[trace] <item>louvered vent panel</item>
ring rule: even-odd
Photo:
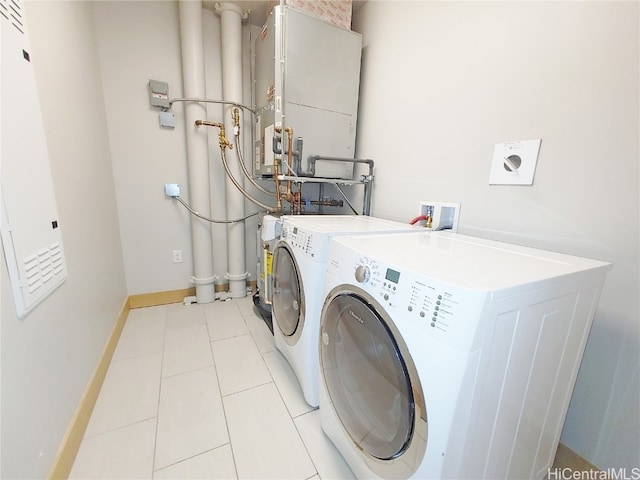
[[[50,250],[52,267],[53,271],[53,276],[58,275],[65,270],[65,266],[64,259],[62,251],[62,247],[60,243],[56,243],[50,246]]]
[[[4,19],[8,21],[23,35],[25,30],[22,11],[22,0],[0,0],[0,13]]]
[[[0,0],[0,64],[0,95],[2,99],[0,139],[0,156],[2,160],[2,173],[0,180],[2,200],[0,204],[1,220],[0,236],[11,282],[18,318],[23,318],[62,284],[67,277],[67,273],[61,232],[55,198],[55,193],[38,94],[34,68],[30,53],[28,21],[26,17],[25,0]]]
[[[40,288],[44,286],[56,276],[64,272],[65,268],[61,245],[56,243],[47,248],[42,249],[35,254],[28,256],[24,261],[24,268],[26,280],[26,287],[29,294],[33,294]]]

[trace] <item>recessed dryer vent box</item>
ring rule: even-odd
[[[532,139],[534,140],[508,142],[495,145],[494,150],[489,183],[491,185],[532,185],[537,162],[541,139]]]

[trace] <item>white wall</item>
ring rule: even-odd
[[[372,209],[373,215],[407,221],[419,213],[419,200],[461,202],[460,232],[609,261],[614,264],[605,285],[562,436],[563,442],[599,467],[637,467],[640,463],[640,387],[638,377],[640,324],[638,320],[639,212],[639,65],[639,6],[637,2],[438,2],[370,1],[354,16],[354,30],[363,33],[364,47],[357,147],[357,157],[375,159],[376,167]],[[493,146],[498,142],[543,138],[533,186],[488,186]]]
[[[68,271],[67,281],[23,320],[17,319],[4,258],[1,262],[1,349],[2,407],[1,452],[2,478],[45,478],[72,417],[126,298],[125,281],[115,200],[115,194],[102,92],[90,6],[87,2],[26,2],[26,11],[32,49],[31,58],[35,67]]]
[[[168,81],[170,97],[182,97],[182,85],[178,9],[177,2],[121,2],[101,1],[92,3],[105,98],[110,144],[113,162],[128,294],[138,294],[184,288],[190,286],[188,281],[193,272],[189,217],[182,208],[164,195],[164,183],[178,183],[181,187],[181,195],[188,200],[189,195],[187,172],[184,120],[182,103],[173,108],[178,124],[174,130],[159,127],[159,110],[150,106],[147,87],[149,79]],[[183,250],[183,263],[173,264],[172,250]]]
[[[164,195],[164,183],[180,183],[182,199],[189,201],[188,174],[186,156],[183,104],[177,102],[171,110],[176,114],[176,129],[160,128],[158,118],[159,109],[149,106],[147,87],[149,78],[168,82],[170,98],[183,97],[182,84],[178,6],[175,1],[132,1],[122,2],[100,1],[92,3],[104,88],[110,143],[113,160],[128,291],[129,295],[186,288],[191,286],[190,279],[193,274],[190,216],[182,206]],[[206,59],[205,63],[207,98],[222,99],[220,47],[220,17],[212,11],[204,9],[203,24]],[[212,218],[225,221],[225,184],[217,138],[217,129],[209,128],[209,139]],[[219,283],[225,283],[223,276],[227,269],[226,246],[226,228],[224,224],[213,224],[214,256],[214,273],[220,277]],[[247,246],[247,268],[255,281],[255,218],[248,223]],[[218,105],[209,105],[207,120],[221,122],[222,108]],[[251,154],[250,129],[243,133],[245,157]],[[172,250],[183,250],[183,262],[175,265],[172,256]],[[227,152],[229,162],[236,162],[235,149]],[[257,210],[245,202],[247,214]],[[246,90],[246,104],[250,105],[250,91]],[[248,44],[243,49],[248,59]],[[229,139],[233,142],[233,134],[228,132]],[[248,26],[245,31],[248,40]]]
[[[355,17],[355,28],[365,36],[357,156],[376,160],[373,214],[405,221],[415,216],[421,199],[462,202],[459,231],[611,261],[616,265],[607,280],[563,433],[563,441],[600,467],[640,465],[638,402],[639,328],[638,315],[638,129],[638,3],[629,2],[368,2]],[[157,111],[148,105],[147,83],[150,78],[169,82],[171,96],[181,96],[178,17],[176,2],[104,2],[27,2],[33,48],[69,272],[67,283],[23,321],[16,319],[5,266],[2,261],[2,478],[44,477],[126,295],[188,287],[192,273],[189,216],[163,194],[164,183],[181,183],[184,198],[189,198],[181,106],[174,108],[179,123],[174,131],[159,129]],[[538,169],[533,187],[499,187],[487,185],[494,143],[542,137]],[[208,95],[218,94],[217,16],[205,12]],[[247,269],[253,270],[254,236],[247,234]],[[183,264],[172,264],[173,249],[184,250]],[[227,263],[215,263],[214,271],[221,276]],[[211,161],[220,163],[214,143]]]

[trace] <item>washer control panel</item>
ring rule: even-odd
[[[333,259],[328,268],[343,279],[340,283],[344,283],[345,271],[351,271],[350,282],[366,291],[381,304],[394,319],[401,318],[416,327],[449,343],[459,345],[460,342],[470,346],[473,340],[474,328],[481,316],[487,292],[480,292],[458,287],[407,269],[387,264],[366,256],[359,255],[355,258],[350,258],[347,262]]]

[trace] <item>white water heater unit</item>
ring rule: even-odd
[[[331,178],[352,178],[354,163],[316,160],[312,160],[313,156],[327,157],[354,158],[362,41],[360,34],[339,27],[286,6],[275,6],[254,44],[255,77],[254,82],[254,107],[256,112],[254,144],[255,152],[254,175],[264,177],[273,176],[276,159],[284,159],[279,174]]]

